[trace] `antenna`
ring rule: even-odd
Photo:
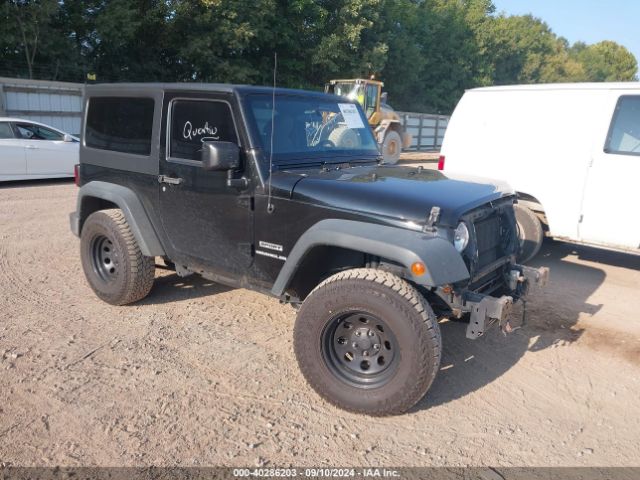
[[[267,212],[272,214],[275,208],[272,202],[272,178],[273,156],[275,121],[275,93],[276,85],[277,63],[277,52],[274,52],[273,86],[272,93],[272,103],[271,122],[270,143],[269,166],[268,189]]]

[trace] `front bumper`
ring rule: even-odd
[[[470,313],[470,321],[466,333],[467,338],[475,339],[483,335],[492,324],[498,323],[506,333],[512,330],[509,319],[514,303],[520,300],[525,300],[533,285],[543,289],[548,282],[549,274],[549,269],[545,267],[535,268],[517,265],[510,271],[509,280],[509,286],[515,295],[504,295],[498,298],[470,292],[465,295],[464,306]]]

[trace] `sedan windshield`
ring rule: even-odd
[[[286,163],[310,161],[344,161],[346,157],[368,158],[379,155],[379,150],[366,119],[358,105],[351,102],[308,96],[285,94],[275,95],[275,108],[272,108],[272,96],[267,94],[251,94],[246,97],[250,123],[263,150],[269,154],[273,146],[273,163]]]

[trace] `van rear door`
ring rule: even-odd
[[[585,186],[579,235],[581,241],[633,249],[640,249],[640,218],[637,212],[638,198],[640,194],[640,91],[621,92],[612,89],[606,117],[602,121],[601,135],[596,141]]]

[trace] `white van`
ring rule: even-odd
[[[442,148],[439,169],[454,173],[462,173],[506,180],[518,193],[520,201],[517,211],[518,222],[523,238],[522,262],[531,259],[540,248],[544,232],[554,238],[616,249],[640,254],[640,82],[628,83],[613,83],[555,84],[480,88],[467,91],[455,109],[448,126]]]

